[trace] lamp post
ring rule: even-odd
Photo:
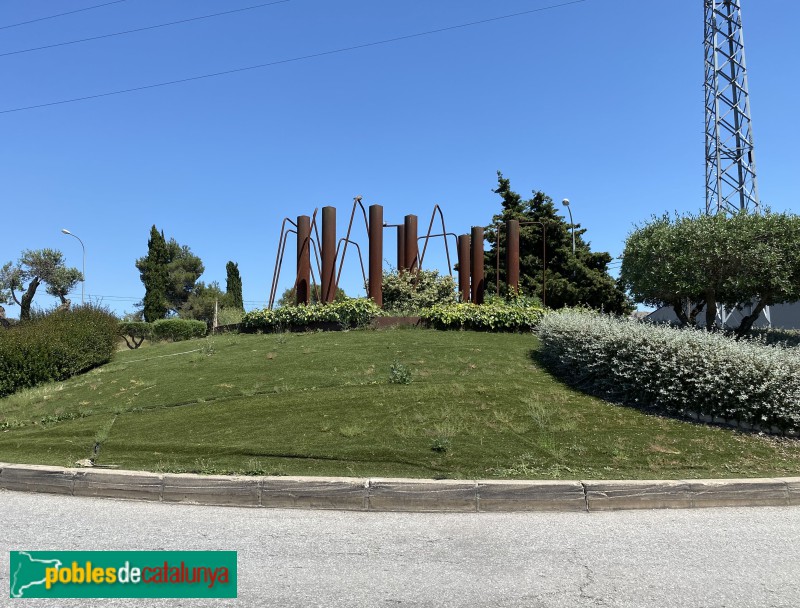
[[[85,285],[85,267],[86,253],[84,244],[82,240],[77,236],[72,233],[67,229],[63,228],[61,232],[66,235],[72,236],[77,239],[80,243],[82,247],[83,254],[82,275],[82,283],[81,304],[84,305]]]
[[[574,257],[576,253],[575,234],[575,227],[571,211],[570,203],[569,199],[562,199],[562,204],[568,209],[570,220],[572,235],[572,252]]]

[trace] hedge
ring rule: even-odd
[[[152,338],[155,340],[169,340],[174,342],[204,337],[208,330],[206,322],[198,320],[172,318],[156,320],[152,324]]]
[[[478,305],[467,303],[437,305],[420,311],[420,318],[427,326],[439,329],[462,329],[484,331],[499,331],[518,332],[531,331],[537,324],[545,312],[540,308],[516,305],[512,303],[495,302]]]
[[[575,310],[564,310],[546,314],[536,329],[542,344],[542,358],[554,372],[586,391],[610,399],[675,415],[696,417],[700,415],[742,423],[761,429],[776,427],[783,431],[796,431],[800,426],[800,349],[751,341],[738,341],[725,334],[655,325]]]
[[[281,330],[310,328],[322,324],[334,324],[344,328],[363,326],[367,325],[374,318],[381,315],[382,311],[372,300],[364,299],[348,299],[326,304],[317,304],[294,306],[286,306],[272,310],[264,309],[246,313],[242,319],[240,330],[247,333],[281,331]]]
[[[107,362],[111,359],[118,336],[118,323],[116,318],[105,309],[90,305],[85,305],[69,311],[58,311],[0,332],[0,397],[10,394],[20,389],[33,386],[42,382],[62,380]]]

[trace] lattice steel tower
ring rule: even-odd
[[[741,0],[705,0],[705,105],[706,213],[718,213],[759,212],[759,205],[752,128],[741,14]]]

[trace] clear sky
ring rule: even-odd
[[[4,0],[0,6],[0,223],[0,263],[16,259],[24,248],[59,248],[72,266],[81,267],[81,244],[59,231],[67,227],[87,245],[86,292],[118,312],[131,311],[144,292],[133,261],[146,253],[149,230],[153,224],[200,255],[206,267],[202,280],[224,283],[227,260],[239,262],[247,309],[263,306],[268,298],[281,219],[336,205],[342,234],[355,195],[384,206],[386,222],[399,222],[406,213],[417,214],[426,229],[434,203],[443,207],[449,231],[464,233],[473,225],[487,225],[500,204],[491,190],[501,169],[519,193],[542,190],[558,201],[567,197],[593,248],[618,256],[633,225],[663,211],[699,211],[704,208],[703,107],[703,0],[590,0],[488,23],[181,84],[15,112],[4,111],[301,57],[561,4],[561,0],[293,0],[213,18],[22,54],[17,51],[257,5],[259,0],[124,0],[95,9],[12,27],[18,23],[105,3],[111,0]],[[800,74],[794,17],[797,0],[742,0],[761,202],[777,210],[798,210]],[[358,295],[361,278],[356,258],[348,256],[342,285],[350,295]],[[442,244],[433,245],[425,265],[444,265]],[[290,287],[294,270],[291,253],[280,287]],[[385,258],[394,263],[394,234],[387,231]],[[52,305],[42,289],[35,302]],[[363,223],[355,235],[366,247]],[[6,306],[9,316],[18,316],[18,307]]]

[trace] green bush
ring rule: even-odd
[[[85,305],[69,311],[58,311],[15,326],[0,333],[0,397],[10,394],[22,388],[30,387],[45,381],[63,380],[109,361],[114,351],[118,335],[118,321],[108,310],[91,305]]]
[[[542,357],[554,372],[588,392],[625,403],[678,415],[695,417],[701,415],[768,429],[774,426],[785,431],[800,428],[800,352],[796,347],[772,346],[753,341],[738,341],[725,334],[655,325],[575,310],[563,310],[546,314],[536,329],[542,343]]]
[[[438,305],[420,311],[420,318],[427,326],[439,329],[460,329],[484,331],[501,331],[518,332],[531,331],[543,316],[543,310],[537,307],[497,301],[480,305],[465,303]]]
[[[123,337],[129,349],[135,349],[139,347],[145,339],[152,339],[152,324],[142,321],[121,321],[118,326],[119,330],[119,334]]]
[[[282,307],[274,310],[264,309],[246,313],[242,319],[241,326],[241,331],[250,333],[261,332],[269,332],[295,328],[308,328],[318,324],[329,323],[334,323],[346,328],[364,326],[371,322],[376,316],[380,316],[382,312],[372,300],[364,299],[348,299],[324,305],[318,304]]]
[[[382,280],[383,300],[383,308],[387,313],[395,315],[415,315],[419,310],[440,304],[451,303],[455,302],[456,286],[454,279],[448,275],[440,276],[438,270],[421,270],[417,272],[406,272],[400,273],[396,271],[384,272]]]
[[[207,334],[207,325],[204,321],[174,318],[168,319],[161,319],[152,323],[152,335],[154,340],[169,340],[173,342],[203,337]]]

